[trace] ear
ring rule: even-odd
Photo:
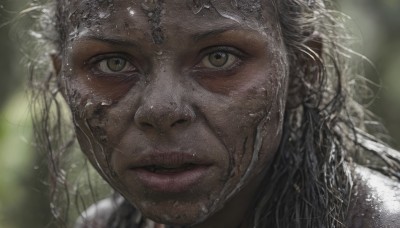
[[[52,61],[53,67],[53,69],[56,75],[57,81],[58,86],[61,93],[64,98],[66,97],[65,90],[64,82],[63,81],[61,77],[62,61],[62,59],[60,55],[55,53],[50,54],[50,56]]]
[[[291,60],[290,72],[289,77],[289,82],[287,104],[287,109],[294,109],[301,105],[308,93],[309,87],[313,85],[318,84],[320,80],[319,76],[319,68],[322,63],[322,59],[323,45],[322,38],[320,34],[315,31],[304,43],[302,51],[298,49]]]

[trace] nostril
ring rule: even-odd
[[[187,122],[188,121],[184,119],[180,119],[176,121],[170,126],[174,127],[172,126],[183,124]]]
[[[185,123],[187,121],[183,119],[176,121],[176,125],[177,124]]]
[[[153,125],[145,122],[140,124],[142,125],[141,126],[144,128],[153,128]]]
[[[139,128],[144,131],[154,130],[162,132],[165,132],[173,128],[187,127],[195,118],[195,114],[193,110],[188,106],[184,105],[184,106],[181,105],[172,109],[163,105],[154,106],[152,105],[143,105],[138,108],[135,114],[134,119],[135,125]]]

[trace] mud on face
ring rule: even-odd
[[[207,222],[218,212],[235,209],[246,210],[251,206],[237,207],[244,200],[251,202],[263,173],[271,161],[279,145],[286,94],[288,68],[285,49],[275,17],[267,3],[239,1],[117,1],[99,1],[90,9],[88,1],[76,1],[70,8],[73,20],[69,27],[71,35],[64,50],[63,79],[76,126],[77,136],[82,149],[99,172],[114,188],[140,209],[145,216],[163,223],[186,225]],[[237,205],[228,208],[227,204]]]

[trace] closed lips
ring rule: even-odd
[[[189,169],[195,166],[208,166],[212,163],[205,160],[206,159],[201,159],[197,156],[195,154],[191,154],[182,152],[171,152],[155,151],[151,151],[138,156],[132,163],[131,168],[132,169],[142,168],[150,170],[172,170],[183,169],[181,170]]]
[[[195,164],[189,163],[186,164],[178,165],[174,166],[168,165],[153,165],[141,167],[142,168],[150,172],[158,173],[162,174],[163,173],[173,173],[182,172],[193,169],[197,166],[200,166]]]

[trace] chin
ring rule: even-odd
[[[212,207],[211,202],[207,204],[203,202],[185,202],[170,200],[171,201],[159,202],[158,203],[154,202],[142,203],[138,205],[138,208],[145,217],[150,219],[156,222],[169,225],[186,226],[194,225],[200,223],[205,220],[213,214],[210,208]]]

